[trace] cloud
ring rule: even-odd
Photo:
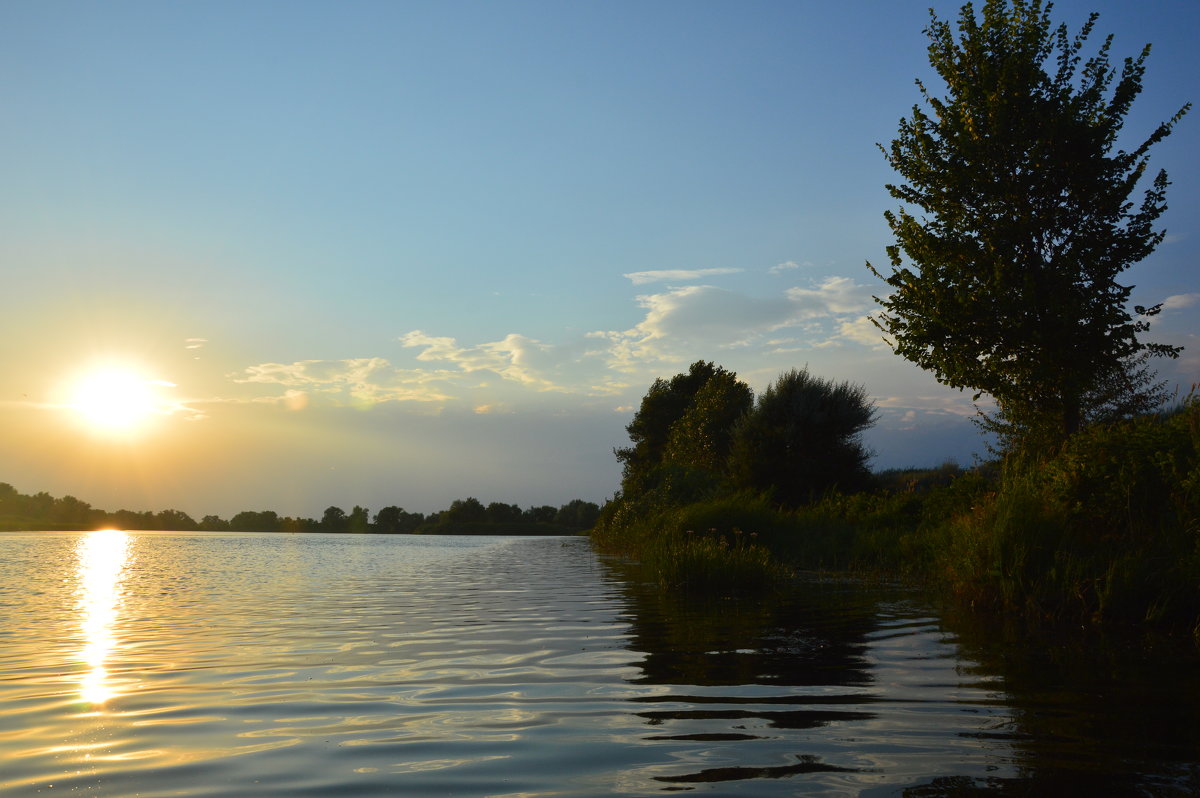
[[[882,349],[890,349],[883,332],[872,321],[871,315],[861,315],[840,322],[838,340],[849,341],[865,346]]]
[[[740,273],[743,269],[737,268],[710,268],[708,269],[680,270],[660,270],[629,273],[622,275],[631,280],[634,285],[640,285],[658,282],[685,282],[702,279],[707,277]]]
[[[870,289],[847,277],[829,277],[812,288],[793,287],[787,291],[788,298],[793,301],[802,312],[809,316],[846,314],[864,312],[872,306],[872,293]]]
[[[911,420],[910,412],[923,415],[952,416],[970,418],[977,416],[979,408],[989,412],[994,405],[989,398],[983,396],[979,402],[972,402],[968,394],[956,392],[951,394],[934,395],[896,396],[875,397],[873,400],[876,407],[882,410],[907,417]]]
[[[595,330],[555,345],[514,332],[492,341],[469,343],[415,329],[397,337],[412,362],[402,369],[382,357],[261,363],[230,376],[237,384],[278,386],[288,392],[259,398],[298,410],[312,404],[370,406],[386,402],[416,402],[438,409],[452,402],[483,416],[507,411],[531,392],[587,398],[616,397],[616,404],[627,404],[630,390],[641,390],[649,380],[694,359],[737,359],[751,369],[770,371],[768,364],[792,359],[791,354],[848,346],[885,347],[878,330],[871,325],[867,312],[873,307],[869,288],[845,277],[831,276],[762,297],[711,285],[677,286],[635,296],[643,318],[627,330]]]
[[[641,322],[626,331],[593,331],[589,337],[608,342],[607,356],[610,367],[627,371],[652,362],[672,362],[689,356],[685,353],[760,346],[773,351],[791,351],[781,347],[795,343],[795,350],[847,343],[881,346],[878,335],[868,333],[867,310],[872,307],[871,290],[849,278],[829,277],[808,287],[794,287],[778,296],[762,298],[708,285],[679,287],[658,293],[638,296],[636,301],[646,312]],[[793,334],[779,335],[774,333],[787,329]]]
[[[208,339],[202,338],[186,338],[184,341],[185,349],[190,350],[197,350],[202,348],[208,341]]]
[[[422,349],[415,358],[423,362],[448,362],[467,373],[485,371],[493,373],[507,380],[541,390],[562,390],[562,387],[544,375],[562,362],[562,356],[555,348],[515,333],[509,334],[503,340],[470,346],[460,346],[454,338],[429,336],[418,329],[399,337],[405,347]]]
[[[806,261],[802,264],[789,260],[771,267],[767,270],[769,274],[780,274],[799,269],[802,267],[811,267],[813,263]]]
[[[1163,310],[1176,310],[1188,308],[1200,303],[1200,293],[1188,293],[1169,296],[1162,303]]]
[[[293,409],[301,409],[308,404],[310,394],[320,394],[352,403],[369,405],[389,401],[440,402],[453,397],[429,385],[440,375],[435,373],[395,369],[385,358],[374,357],[339,360],[307,360],[290,363],[266,363],[247,367],[241,372],[230,376],[235,383],[277,385],[290,389],[280,397],[269,398],[265,401],[279,401]]]

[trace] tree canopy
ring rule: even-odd
[[[728,449],[728,429],[750,402],[750,389],[736,380],[736,375],[711,362],[695,361],[687,372],[675,375],[670,380],[656,379],[645,395],[627,430],[632,446],[616,450],[615,454],[623,466],[622,490],[628,495],[648,493],[663,480],[665,465],[690,466],[710,461],[715,454]],[[714,387],[704,391],[711,382]]]
[[[955,27],[930,12],[929,61],[946,86],[940,97],[918,80],[922,104],[914,107],[883,154],[904,181],[886,188],[903,206],[884,214],[896,240],[887,250],[893,271],[884,278],[893,292],[877,300],[885,309],[877,322],[898,354],[932,372],[943,384],[993,396],[1009,429],[1040,432],[1058,441],[1110,406],[1113,396],[1153,395],[1155,382],[1145,379],[1145,357],[1176,356],[1180,348],[1139,340],[1160,306],[1127,308],[1133,286],[1118,281],[1122,272],[1151,253],[1166,233],[1152,227],[1166,208],[1167,175],[1158,171],[1135,204],[1129,197],[1147,176],[1149,148],[1166,137],[1191,105],[1186,105],[1131,150],[1117,148],[1123,122],[1141,88],[1149,46],[1117,68],[1110,64],[1111,35],[1086,62],[1082,52],[1098,18],[1094,13],[1075,36],[1049,19],[1051,4],[1036,0],[987,0],[979,17],[971,4],[963,5]]]
[[[837,383],[813,376],[805,369],[793,369],[783,374],[759,396],[753,410],[739,419],[732,436],[729,470],[734,486],[762,492],[781,504],[795,507],[810,501],[833,489],[852,491],[865,487],[871,475],[867,466],[870,454],[859,436],[877,419],[874,408],[863,387],[847,382]]]
[[[749,490],[782,505],[798,506],[834,488],[850,491],[863,487],[869,475],[866,465],[869,455],[859,435],[875,421],[874,408],[862,386],[825,380],[811,375],[806,369],[786,371],[755,401],[752,390],[727,369],[699,360],[685,373],[653,382],[627,430],[634,445],[615,452],[625,467],[621,499],[663,506],[699,501],[729,491]]]

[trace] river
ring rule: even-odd
[[[175,796],[658,796],[682,792],[718,796],[1200,795],[1200,664],[1192,647],[1168,640],[1105,637],[1093,631],[1043,636],[932,606],[912,589],[809,577],[778,597],[736,598],[668,595],[638,580],[635,569],[595,556],[584,538],[529,538],[122,532],[0,533],[0,795]]]

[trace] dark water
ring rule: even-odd
[[[110,533],[0,534],[0,793],[10,795],[169,796],[578,796],[695,794],[720,795],[1200,795],[1200,663],[1189,646],[1077,633],[1039,638],[1019,629],[983,626],[976,617],[935,612],[911,591],[841,582],[803,581],[785,596],[756,600],[668,596],[640,583],[623,565],[598,560],[582,539]]]

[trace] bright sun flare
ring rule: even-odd
[[[166,405],[158,389],[171,384],[149,378],[131,369],[121,368],[103,368],[85,374],[75,383],[70,404],[88,426],[96,431],[108,433],[129,433],[141,428],[152,418],[166,412]]]

